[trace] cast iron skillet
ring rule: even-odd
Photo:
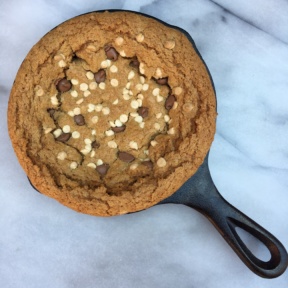
[[[215,227],[248,268],[258,275],[265,278],[274,278],[279,276],[285,272],[288,264],[288,257],[287,252],[281,242],[270,233],[243,213],[234,207],[223,198],[215,186],[211,177],[208,164],[208,152],[203,163],[198,169],[196,173],[177,191],[173,195],[157,204],[165,204],[169,203],[178,204],[183,204],[197,210],[207,217],[208,219]],[[252,235],[264,244],[268,249],[271,255],[270,260],[266,262],[259,259],[252,253],[240,238],[236,230],[237,227],[241,228]],[[196,47],[194,42],[189,33],[179,27],[170,25],[156,18],[149,15],[133,11],[112,9],[113,10],[102,10],[93,12],[103,12],[107,11],[111,12],[124,11],[142,15],[143,16],[154,19],[171,28],[176,29],[183,33],[189,40],[206,67],[215,91],[215,89],[211,75],[205,63]]]

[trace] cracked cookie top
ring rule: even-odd
[[[190,177],[194,174],[205,158],[214,136],[216,112],[214,91],[205,66],[186,36],[176,29],[170,28],[153,19],[130,12],[94,12],[76,17],[61,24],[44,36],[31,50],[20,67],[10,95],[8,114],[9,132],[16,155],[32,183],[40,192],[56,199],[65,205],[77,211],[94,215],[108,216],[132,212],[148,208],[172,194]]]

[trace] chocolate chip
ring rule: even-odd
[[[48,108],[50,109],[47,109],[48,114],[49,112],[50,117],[54,117],[53,116],[56,111],[56,110],[52,108]]]
[[[74,121],[78,126],[82,126],[85,125],[85,119],[83,115],[81,114],[77,115],[74,116]]]
[[[102,176],[105,176],[106,175],[108,170],[110,167],[110,165],[108,164],[104,164],[106,163],[102,164],[96,167],[96,171]]]
[[[107,46],[104,48],[107,58],[114,61],[116,61],[118,58],[118,52],[111,46]]]
[[[111,127],[111,130],[115,132],[115,133],[119,133],[125,131],[126,127],[127,126],[123,125],[119,127]]]
[[[140,63],[137,59],[137,58],[133,59],[132,59],[129,64],[131,67],[135,68],[139,68]]]
[[[94,74],[95,81],[98,83],[105,82],[106,78],[106,73],[104,69],[100,69],[99,71]]]
[[[100,144],[98,142],[94,141],[91,143],[91,147],[95,149],[100,147]]]
[[[148,116],[149,108],[147,107],[140,107],[137,109],[137,113],[141,116],[143,117],[141,118],[146,118]]]
[[[169,110],[173,107],[174,103],[176,100],[175,96],[173,94],[169,94],[169,95],[166,100],[165,103],[165,107],[168,111]]]
[[[71,135],[71,133],[63,133],[55,139],[58,141],[61,142],[66,142],[70,139]]]
[[[119,151],[118,154],[118,158],[122,161],[128,163],[129,163],[135,160],[135,157],[132,155],[126,152],[123,152]]]
[[[71,82],[65,78],[60,79],[56,80],[55,85],[56,85],[56,89],[60,92],[66,92],[70,90],[72,86]]]
[[[158,83],[160,85],[166,85],[168,82],[168,77],[164,77],[166,78],[162,78],[156,79],[156,83]]]
[[[146,161],[143,161],[142,164],[147,167],[151,169],[153,168],[153,162],[150,160]]]

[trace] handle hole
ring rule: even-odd
[[[235,227],[236,232],[241,239],[250,251],[260,260],[267,262],[271,259],[271,254],[269,250],[260,240],[256,238],[251,234],[243,229],[239,227]]]

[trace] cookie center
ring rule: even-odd
[[[143,68],[136,57],[132,58],[122,57],[111,45],[104,48],[106,58],[100,60],[100,70],[92,71],[87,69],[87,63],[82,59],[75,57],[65,71],[65,78],[57,79],[54,84],[59,93],[51,97],[51,103],[53,107],[46,110],[53,119],[57,128],[51,131],[55,139],[76,149],[81,156],[81,160],[70,159],[70,169],[76,169],[82,164],[97,170],[101,177],[106,175],[111,166],[115,161],[119,160],[129,165],[131,169],[136,169],[138,165],[145,165],[153,170],[153,164],[149,157],[149,147],[157,145],[155,137],[160,134],[173,134],[173,129],[169,127],[171,120],[169,116],[169,110],[175,106],[176,100],[175,96],[171,94],[171,90],[168,84],[168,78],[147,79]],[[60,161],[70,157],[63,151],[54,156]],[[157,166],[165,166],[165,159],[158,159]]]

